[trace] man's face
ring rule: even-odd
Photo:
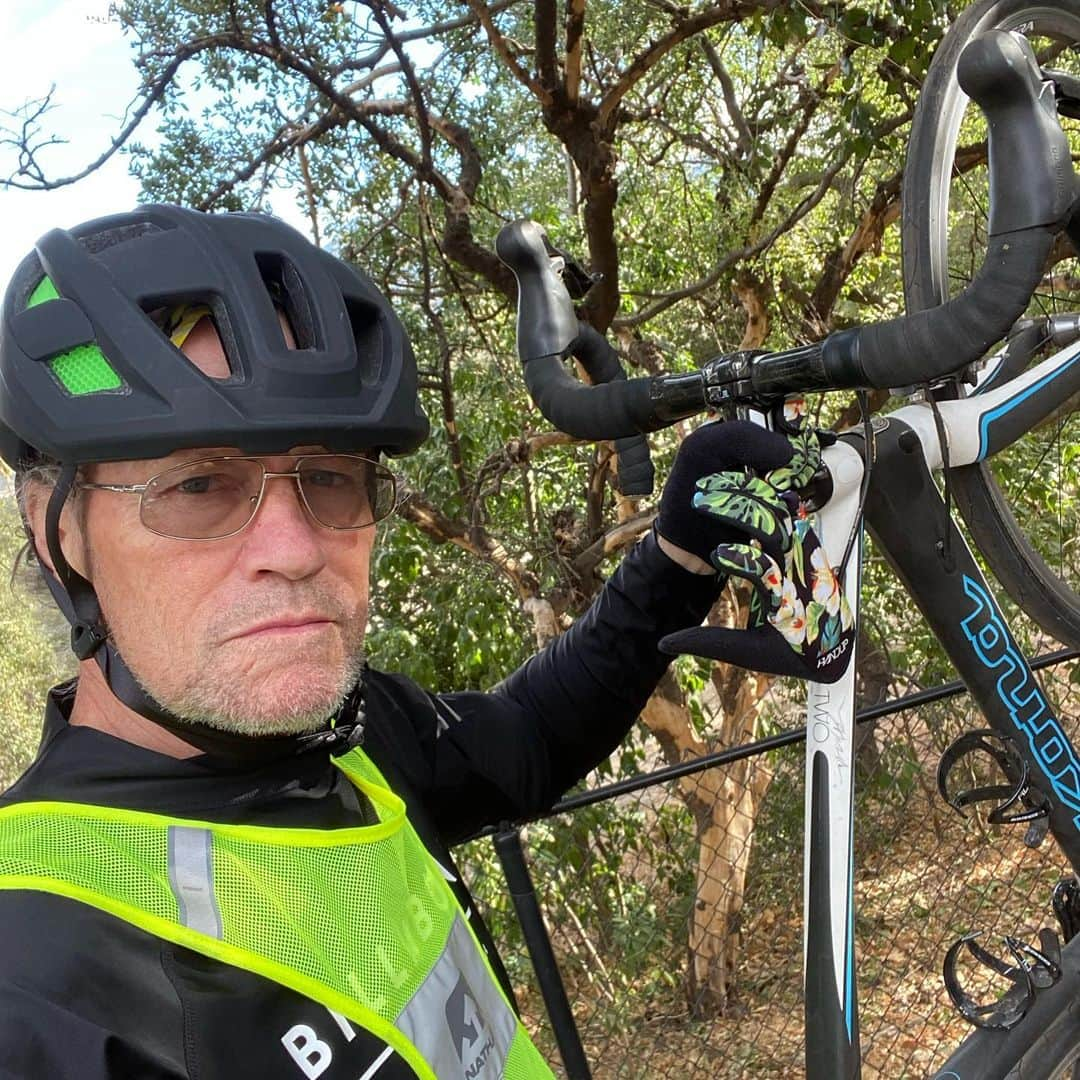
[[[209,541],[171,539],[154,534],[140,524],[138,495],[84,489],[78,496],[84,503],[82,515],[66,515],[71,524],[65,548],[73,565],[93,581],[112,640],[141,685],[176,716],[247,734],[294,733],[319,728],[338,707],[361,673],[368,594],[368,573],[375,528],[336,532],[314,521],[301,504],[295,480],[270,478],[256,517],[237,535]],[[163,459],[98,464],[87,469],[87,481],[138,485],[172,465],[237,450],[217,447],[176,452]],[[222,375],[223,356],[210,323],[209,332],[184,345],[185,351],[207,374]],[[319,452],[322,447],[295,447],[280,455],[261,457],[269,472],[290,471],[301,453]]]
[[[367,609],[367,580],[374,530],[334,531],[317,524],[302,508],[294,480],[269,479],[260,509],[248,526],[235,536],[209,541],[167,539],[150,532],[138,521],[138,497],[98,491],[83,491],[87,566],[114,643],[138,680],[152,696],[180,717],[250,734],[292,732],[316,729],[339,705],[360,674]],[[93,468],[90,480],[105,483],[141,483],[164,468],[207,454],[201,450],[175,454],[162,460],[103,464]],[[262,458],[269,471],[287,471],[295,467],[295,454]]]

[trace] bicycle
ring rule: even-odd
[[[1080,607],[1071,542],[1040,551],[1009,509],[1021,494],[1003,487],[985,462],[1030,437],[1055,412],[1070,423],[1080,388],[1080,316],[1054,314],[1020,318],[1039,294],[1052,247],[1063,234],[1080,250],[1080,189],[1057,112],[1080,117],[1080,80],[1039,66],[1031,43],[1080,42],[1080,0],[1044,5],[1015,0],[978,0],[952,27],[937,52],[916,113],[905,180],[904,271],[909,315],[884,323],[835,333],[821,342],[776,353],[740,352],[714,357],[695,372],[628,380],[606,339],[576,319],[570,292],[582,297],[591,279],[532,223],[520,221],[501,230],[495,248],[519,281],[517,345],[530,395],[558,428],[583,439],[615,439],[622,492],[641,495],[651,489],[652,471],[644,434],[705,410],[754,410],[774,420],[789,396],[839,389],[921,388],[920,399],[865,421],[823,451],[824,466],[807,494],[816,510],[817,531],[857,613],[861,531],[864,522],[957,668],[990,727],[959,738],[943,757],[939,785],[955,807],[991,800],[990,821],[1027,823],[1036,836],[1049,830],[1075,869],[1080,871],[1080,760],[1051,711],[949,509],[954,494],[977,545],[1009,592],[1037,623],[1068,646],[1080,647]],[[807,1076],[812,1080],[858,1077],[860,1065],[854,942],[852,841],[854,664],[837,683],[808,685],[804,930]],[[1064,944],[1045,934],[1038,949],[1013,940],[1005,963],[965,936],[950,949],[945,962],[948,992],[976,1029],[946,1061],[934,1080],[1080,1078],[1080,887],[1074,877],[1055,895]],[[960,86],[979,104],[989,124],[989,173],[964,189],[984,188],[990,199],[985,255],[975,280],[952,295],[948,261],[952,162],[958,132],[966,130]],[[981,1006],[966,996],[955,965],[964,948],[1012,983],[1001,999]],[[957,763],[971,753],[987,753],[1004,773],[1005,783],[949,794],[949,777]],[[594,385],[578,382],[562,365],[568,355],[580,361]],[[991,345],[1005,339],[1005,348],[989,363],[981,362]],[[1065,348],[1031,364],[1048,342]],[[932,478],[937,470],[947,476],[945,499]]]

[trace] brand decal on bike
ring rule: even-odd
[[[1080,828],[1080,764],[1026,663],[1020,655],[989,595],[980,583],[965,575],[963,579],[964,592],[975,602],[975,608],[960,624],[982,664],[988,669],[1000,673],[996,686],[998,696],[1006,708],[1017,730],[1024,734],[1033,755],[1050,781],[1056,796],[1074,812],[1074,823]]]

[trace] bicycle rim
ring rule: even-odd
[[[940,44],[924,85],[909,141],[902,202],[902,240],[905,299],[909,312],[935,306],[963,289],[975,272],[985,251],[988,201],[984,120],[956,84],[955,69],[960,52],[971,38],[991,28],[1023,31],[1045,65],[1080,75],[1080,0],[1038,4],[1027,0],[979,0],[963,13]],[[988,462],[951,470],[950,481],[957,503],[979,549],[1008,593],[1043,629],[1065,644],[1080,647],[1080,492],[1076,476],[1080,467],[1080,412],[1074,399],[1046,422]],[[1080,311],[1080,263],[1063,240],[1028,313],[1032,315]],[[1080,124],[1064,121],[1075,158],[1080,151]],[[951,385],[934,393],[945,398],[972,391]],[[1049,348],[1035,352],[1032,363],[1054,351]]]

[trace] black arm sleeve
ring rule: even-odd
[[[393,707],[399,717],[373,725],[371,747],[377,759],[390,757],[424,799],[447,842],[453,843],[486,824],[523,817],[546,809],[568,788],[613,751],[634,722],[672,658],[658,652],[656,644],[666,633],[700,623],[716,597],[720,581],[715,576],[691,574],[667,558],[651,534],[628,553],[587,612],[564,634],[523,665],[490,693],[466,692],[427,696],[396,677]],[[408,747],[402,737],[405,724],[411,729]],[[379,755],[380,739],[394,744]]]

